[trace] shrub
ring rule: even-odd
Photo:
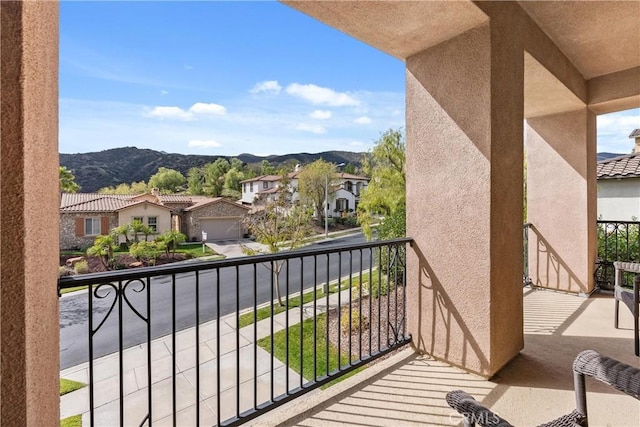
[[[98,256],[106,269],[111,270],[115,261],[114,256],[114,252],[118,246],[114,235],[103,235],[95,237],[94,245],[88,248],[86,252],[88,256]]]
[[[75,263],[74,268],[75,273],[78,274],[84,274],[89,273],[89,268],[88,261],[84,260],[83,261],[79,261]]]
[[[133,243],[129,249],[130,254],[139,260],[145,262],[149,264],[154,264],[159,256],[164,251],[165,247],[164,243],[158,242],[139,241],[141,242]]]
[[[69,270],[64,266],[59,266],[59,277],[67,276],[70,275],[70,270]]]
[[[351,322],[349,322],[349,309],[345,307],[341,311],[341,321],[340,319],[341,332],[346,334],[350,331],[356,331],[360,330],[363,331],[369,328],[369,322],[367,318],[363,313],[361,317],[360,311],[356,308],[352,308],[351,313]],[[362,319],[362,324],[360,323]]]

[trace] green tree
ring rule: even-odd
[[[188,170],[187,176],[187,190],[188,194],[193,195],[203,195],[204,193],[203,185],[204,177],[202,169],[197,167],[193,167]]]
[[[327,162],[322,159],[319,159],[304,167],[298,175],[298,190],[300,197],[302,203],[313,207],[317,219],[320,220],[324,219],[324,207],[327,183],[330,191],[331,189],[333,178],[336,172],[336,167],[334,164]]]
[[[357,170],[356,166],[352,163],[347,163],[342,169],[342,170],[344,173],[353,174],[353,175],[357,174]]]
[[[177,170],[160,167],[157,173],[151,176],[149,180],[148,186],[152,188],[157,188],[164,193],[173,193],[178,192],[185,183],[185,177]]]
[[[261,162],[260,167],[260,175],[272,175],[276,173],[276,168],[267,160],[265,159]]]
[[[130,242],[129,235],[132,234],[133,230],[131,224],[127,223],[128,224],[123,224],[111,230],[111,234],[112,234],[117,237],[116,238],[120,236],[124,236],[127,247],[130,246]]]
[[[229,168],[232,169],[236,168],[235,169],[241,172],[244,168],[244,162],[241,160],[237,158],[232,158],[229,163]]]
[[[117,238],[113,233],[108,235],[103,235],[97,236],[94,240],[94,245],[88,248],[86,252],[88,256],[99,256],[104,267],[108,270],[112,270],[115,265],[114,251],[118,248]]]
[[[68,193],[76,193],[81,187],[75,182],[75,177],[73,173],[64,166],[59,166],[59,173],[60,191]]]
[[[156,242],[161,242],[165,245],[165,249],[167,256],[174,257],[179,244],[185,242],[186,238],[184,234],[179,232],[175,230],[166,230],[160,237],[156,238]]]
[[[131,224],[131,232],[133,236],[133,242],[138,244],[139,240],[138,235],[140,234],[144,235],[145,241],[148,241],[148,236],[153,234],[153,229],[147,225],[139,221],[133,221]]]
[[[105,194],[116,194],[123,195],[138,194],[142,194],[148,192],[148,185],[143,181],[138,182],[134,182],[130,184],[123,183],[118,185],[114,187],[104,187],[98,190],[98,193]]]
[[[255,237],[256,241],[266,246],[266,253],[275,253],[286,250],[292,250],[303,245],[305,238],[311,234],[311,216],[310,212],[298,205],[292,203],[290,190],[287,185],[282,185],[274,201],[266,204],[263,208],[245,217],[244,224]],[[279,278],[284,262],[280,261],[262,264],[272,272],[278,304],[283,305],[280,287]],[[261,252],[244,248],[244,252],[249,255],[254,255]],[[285,182],[287,177],[282,177]]]
[[[215,162],[207,164],[203,167],[203,175],[204,179],[203,184],[203,190],[205,194],[212,197],[216,197],[220,196],[224,187],[225,177],[230,168],[230,164],[225,158],[218,158]]]
[[[404,216],[406,200],[406,185],[405,174],[406,166],[404,137],[401,130],[390,129],[382,134],[373,149],[365,159],[363,166],[364,172],[370,179],[369,184],[360,195],[360,201],[358,205],[358,219],[367,237],[372,238],[371,226],[376,215],[383,215],[386,220],[388,216],[395,226],[388,228],[394,231],[385,237],[389,238],[400,237],[406,235],[406,227],[399,227],[405,222],[396,217]]]
[[[229,170],[225,175],[223,189],[221,193],[222,197],[227,197],[235,200],[240,199],[242,195],[241,190],[241,186],[240,182],[244,179],[244,174],[234,167]]]

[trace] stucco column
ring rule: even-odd
[[[526,129],[527,165],[527,219],[532,225],[529,233],[529,274],[534,285],[572,292],[587,293],[594,288],[594,273],[597,242],[596,217],[596,121],[593,113],[585,108],[578,111],[569,112],[528,119]]]
[[[1,73],[0,216],[0,339],[1,350],[0,365],[0,426],[53,426],[59,424],[59,335],[58,302],[56,287],[58,264],[58,213],[59,200],[58,177],[58,4],[54,1],[37,1],[23,2],[1,1],[0,48]]]
[[[415,55],[407,59],[407,234],[415,239],[408,261],[408,328],[418,349],[485,376],[492,376],[523,348],[522,292],[523,74],[523,52],[517,41],[517,27],[492,21]]]

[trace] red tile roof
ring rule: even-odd
[[[95,193],[61,193],[60,212],[113,212],[131,206],[142,203],[149,203],[168,208],[173,204],[186,204],[190,205],[187,209],[192,210],[202,206],[223,199],[203,196],[195,196],[180,194],[160,195],[156,196],[160,203],[158,204],[144,200],[145,194],[130,195],[114,195]]]
[[[640,152],[608,159],[598,162],[597,167],[597,178],[600,179],[623,178],[635,178],[640,177]]]

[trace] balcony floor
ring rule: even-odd
[[[444,401],[446,392],[462,388],[516,426],[532,426],[551,420],[575,408],[572,369],[573,358],[582,350],[591,349],[634,366],[640,366],[640,359],[633,354],[632,316],[629,310],[621,304],[620,329],[613,328],[613,298],[608,295],[595,295],[589,299],[551,291],[526,289],[525,294],[525,347],[517,357],[489,381],[442,362],[418,355],[409,349],[360,373],[328,389],[261,417],[256,424],[269,425],[325,426],[330,425],[388,426],[413,425],[448,426],[457,424],[462,420]],[[591,426],[640,426],[640,402],[595,381],[587,380],[589,420]]]

